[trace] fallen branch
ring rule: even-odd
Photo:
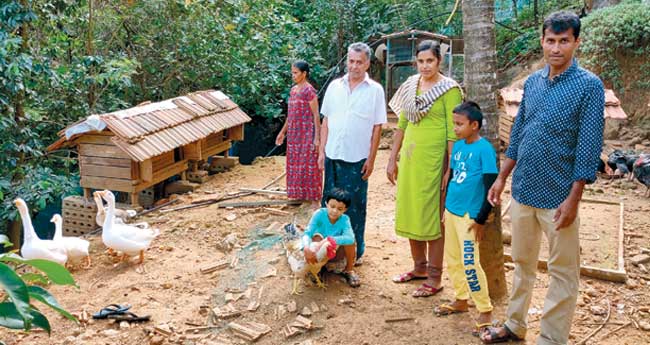
[[[611,313],[611,305],[609,301],[610,300],[605,300],[606,303],[608,307],[607,314],[605,319],[603,323],[583,339],[579,342],[575,344],[577,345],[582,345],[584,344],[597,333],[608,323]]]
[[[586,266],[580,265],[580,274],[583,276],[595,278],[608,281],[623,283],[627,280],[627,274],[625,271],[608,269],[590,266]],[[537,268],[539,269],[548,270],[548,261],[540,258],[538,261]],[[506,263],[513,262],[512,257],[510,253],[504,251],[504,259]]]
[[[182,206],[160,211],[163,213],[171,212],[188,209],[202,207],[210,205],[216,203],[237,198],[255,194],[252,192],[239,192],[232,195],[225,196],[217,198],[212,199],[202,200],[194,204]],[[274,184],[286,175],[286,172],[275,178],[260,189],[264,190]]]
[[[174,199],[159,205],[147,210],[143,211],[140,213],[136,214],[136,217],[139,216],[145,215],[152,212],[156,211],[162,208],[173,204],[179,201],[181,199],[175,198],[177,199]]]
[[[620,330],[632,324],[632,322],[630,321],[626,323],[625,323],[622,325],[609,332],[601,337],[600,339],[603,340],[607,338],[611,335]]]
[[[405,321],[412,321],[416,319],[413,317],[395,317],[397,318],[393,318],[385,319],[385,322],[388,323],[398,322]]]
[[[223,208],[234,207],[232,208],[241,207],[257,207],[275,205],[300,205],[302,201],[298,200],[264,200],[262,201],[239,202],[223,203],[219,203],[218,206],[219,208]]]
[[[239,188],[240,191],[260,194],[264,194],[283,195],[287,195],[287,192],[285,191],[266,190],[262,189],[246,188],[245,188]]]

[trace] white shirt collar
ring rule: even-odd
[[[349,85],[349,73],[346,73],[342,78],[345,84]],[[367,72],[366,71],[364,78],[364,80],[360,83],[370,83],[370,79],[371,80]]]

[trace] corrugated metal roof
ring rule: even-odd
[[[500,90],[500,94],[504,104],[503,105],[504,109],[509,116],[514,117],[516,116],[523,96],[523,90],[518,88],[505,88]],[[605,89],[605,102],[604,117],[618,120],[627,119],[627,115],[621,107],[620,105],[620,101],[611,89]]]
[[[111,140],[134,160],[142,161],[206,137],[211,134],[249,122],[252,119],[224,94],[219,91],[211,90],[205,90],[159,102],[143,104],[135,107],[110,113],[99,115],[100,119],[106,123],[107,127],[114,135]],[[65,129],[58,134],[63,137],[49,147],[50,150],[57,149],[76,136],[65,139]],[[79,124],[79,122],[68,128]]]

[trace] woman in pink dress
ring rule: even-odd
[[[296,61],[291,67],[292,78],[295,83],[290,92],[287,118],[281,130],[276,139],[276,145],[281,145],[286,137],[287,141],[286,160],[287,194],[290,199],[310,201],[313,208],[318,209],[322,191],[322,175],[317,165],[320,128],[320,120],[318,100],[316,90],[307,80],[309,72],[309,64],[304,61]]]

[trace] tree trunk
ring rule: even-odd
[[[93,0],[88,0],[88,24],[86,40],[86,53],[89,57],[94,55],[93,32],[94,28],[93,7]],[[95,80],[89,85],[87,97],[87,101],[90,113],[94,112],[96,101],[96,91]],[[92,64],[89,69],[89,73],[94,77],[95,75],[95,68]]]
[[[497,90],[496,67],[495,26],[495,9],[493,0],[464,0],[462,7],[463,14],[464,60],[464,82],[467,94],[467,99],[475,101],[480,105],[487,123],[483,128],[484,135],[493,145],[496,151],[499,152],[498,119],[496,94]],[[507,293],[504,266],[500,208],[496,207],[494,211],[494,217],[490,217],[486,225],[486,237],[480,244],[481,264],[487,276],[490,297],[497,300],[503,298]]]
[[[518,14],[517,4],[517,0],[512,0],[513,19],[515,21],[517,20]]]

